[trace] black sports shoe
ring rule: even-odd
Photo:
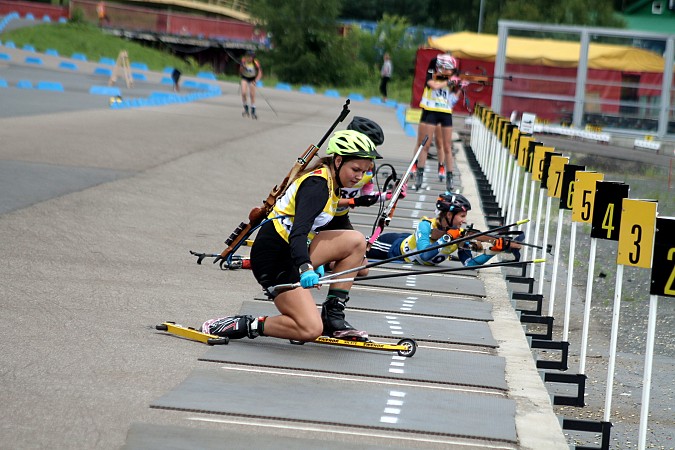
[[[454,187],[453,178],[453,172],[447,172],[446,179],[445,178],[446,184],[446,192],[451,193]]]
[[[322,310],[321,315],[324,327],[323,334],[330,337],[345,339],[368,339],[368,332],[357,330],[346,321],[344,311],[348,299],[343,299],[331,296],[326,299],[322,306]]]
[[[240,339],[246,337],[253,339],[259,336],[257,329],[252,329],[251,325],[255,318],[249,315],[240,315],[238,316],[232,316],[208,320],[202,326],[200,331],[204,333],[225,337],[232,339]]]

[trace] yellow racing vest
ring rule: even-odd
[[[315,230],[331,221],[335,214],[339,198],[335,193],[332,179],[329,168],[324,166],[314,171],[304,174],[292,182],[282,197],[278,199],[268,217],[271,218],[282,217],[273,221],[276,230],[285,241],[289,243],[289,237],[294,221],[296,205],[296,195],[301,183],[310,176],[318,176],[324,178],[328,183],[329,196],[322,211],[315,219],[308,237],[308,243],[316,236]]]
[[[457,103],[458,99],[457,95],[451,91],[449,87],[434,90],[427,86],[426,86],[419,104],[420,108],[425,110],[452,114],[454,105]]]

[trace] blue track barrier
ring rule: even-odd
[[[118,87],[114,87],[94,85],[90,87],[89,93],[95,95],[99,95],[116,96],[121,95],[121,91]]]
[[[77,65],[75,63],[64,61],[62,61],[59,65],[58,67],[63,69],[72,70],[74,71],[78,69]]]
[[[36,87],[36,88],[40,90],[47,90],[51,91],[64,92],[64,89],[61,83],[55,82],[43,81],[39,81]]]

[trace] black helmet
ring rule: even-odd
[[[462,211],[467,211],[471,210],[471,205],[467,198],[460,194],[440,194],[437,199],[436,205],[436,209],[442,212],[452,212],[454,213]]]
[[[375,122],[367,118],[356,116],[352,120],[347,127],[348,130],[352,130],[360,132],[368,136],[375,145],[378,146],[382,145],[384,141],[384,135],[382,130],[380,126]]]

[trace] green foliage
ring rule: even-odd
[[[356,74],[363,72],[363,63],[354,58],[349,40],[342,39],[338,32],[337,17],[340,7],[340,0],[326,0],[319,2],[311,0],[300,0],[293,2],[281,0],[261,0],[251,5],[251,13],[261,21],[263,27],[270,33],[273,47],[265,59],[268,64],[268,68],[285,81],[292,83],[303,83],[320,84],[330,83],[341,85],[355,79]]]
[[[146,63],[150,70],[160,71],[167,66],[179,68],[184,74],[195,74],[200,70],[205,70],[205,68],[200,68],[194,61],[187,63],[181,59],[160,50],[149,48],[132,41],[105,34],[94,25],[70,22],[66,24],[53,23],[24,27],[2,33],[2,40],[13,40],[18,48],[26,44],[31,44],[40,52],[45,52],[48,48],[57,50],[59,54],[68,56],[77,53],[85,54],[90,61],[97,61],[102,57],[116,59],[121,50],[126,50],[132,62],[136,61]]]
[[[84,12],[81,8],[77,7],[73,9],[69,22],[72,24],[83,24],[86,22]]]

